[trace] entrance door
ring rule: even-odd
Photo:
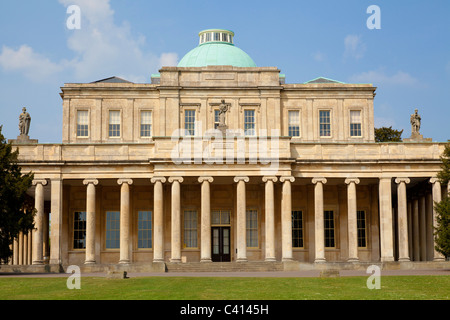
[[[230,246],[230,227],[212,227],[212,262],[227,262],[231,261]]]

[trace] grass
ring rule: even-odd
[[[97,277],[81,277],[81,290],[69,290],[66,285],[67,278],[63,277],[35,278],[0,278],[0,300],[350,300],[450,300],[450,276],[386,276],[381,278],[381,289],[369,290],[366,285],[367,277],[311,278],[241,278],[215,277],[153,277],[121,279],[109,279]]]

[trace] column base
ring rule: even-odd
[[[353,263],[359,262],[359,259],[357,258],[350,258],[346,261],[348,262]]]
[[[119,264],[130,264],[130,260],[121,260],[120,259]]]
[[[294,261],[293,258],[282,258],[282,262],[287,262]]]
[[[445,260],[445,258],[439,257],[438,258],[434,258],[433,261],[436,262],[444,262]]]
[[[265,262],[276,262],[276,259],[272,257],[269,257],[265,259]]]
[[[245,258],[239,258],[235,261],[238,262],[247,262],[249,261]]]
[[[173,258],[169,260],[171,261],[169,262],[174,263],[180,263],[183,261],[179,258]]]
[[[153,259],[153,262],[156,263],[161,263],[165,262],[164,259]]]
[[[34,262],[33,260],[32,265],[44,265],[43,261],[39,260],[35,261]]]
[[[326,263],[326,259],[324,258],[317,258],[319,259],[315,259],[314,262],[315,263],[320,263],[318,264],[322,263]]]
[[[398,261],[401,262],[410,262],[410,258],[408,257],[404,257],[406,258],[399,258]]]
[[[203,260],[202,258],[200,262],[203,263],[212,263],[212,260],[209,258],[204,258]]]
[[[96,264],[96,261],[94,260],[86,260],[84,264],[87,265],[91,265]]]

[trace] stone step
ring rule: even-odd
[[[189,263],[166,263],[166,272],[260,272],[283,271],[283,263],[279,262],[214,262],[208,263],[194,262]]]

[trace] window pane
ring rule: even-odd
[[[302,215],[302,211],[292,211],[292,237],[293,247],[303,247],[303,226]]]
[[[320,136],[331,136],[331,126],[330,115],[330,111],[326,110],[327,111],[320,111],[319,115],[320,127]]]
[[[109,114],[109,137],[120,137],[120,111],[110,111]]]
[[[350,135],[353,136],[361,136],[361,111],[350,111]]]
[[[365,211],[357,211],[357,225],[358,243],[358,247],[366,247],[366,221],[366,216]]]
[[[332,211],[324,211],[324,222],[325,242],[325,247],[335,247],[335,243],[334,222],[334,212]]]
[[[151,136],[152,120],[152,112],[150,111],[142,111],[141,114],[141,132],[140,130],[141,137],[149,137]]]
[[[73,236],[73,248],[76,249],[85,249],[86,247],[86,212],[75,212],[74,215]]]
[[[257,210],[247,210],[246,213],[246,237],[247,247],[258,247],[258,217]]]
[[[184,212],[184,244],[186,248],[197,248],[197,211],[193,210],[188,210]]]
[[[190,136],[194,136],[195,134],[195,110],[185,110],[185,135]]]
[[[120,212],[106,212],[106,248],[109,249],[116,249],[120,248]]]
[[[288,114],[288,120],[289,132],[289,136],[294,137],[296,137],[300,135],[299,132],[299,123],[300,125],[299,116],[299,111],[289,111]]]
[[[246,136],[254,136],[255,134],[255,111],[253,110],[245,110],[244,113],[244,132]]]
[[[88,135],[88,126],[89,122],[88,115],[88,111],[78,111],[77,114],[77,136],[80,137],[87,137]]]
[[[138,214],[138,248],[152,248],[152,212],[150,211],[139,211]]]

